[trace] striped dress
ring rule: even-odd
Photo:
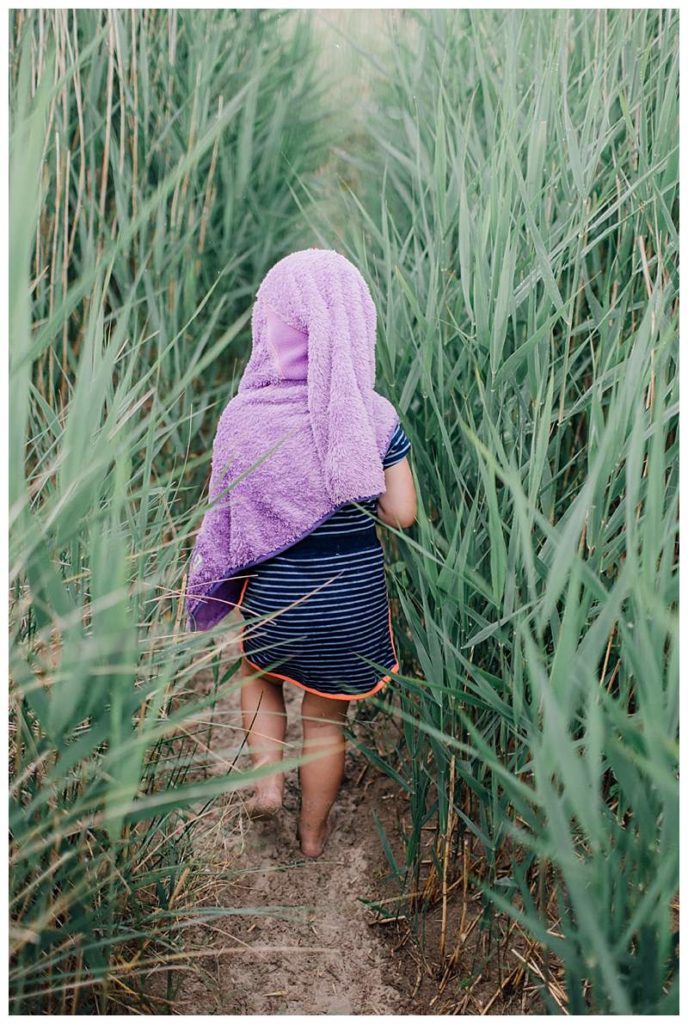
[[[372,516],[376,513],[377,499],[344,505],[294,545],[250,570],[238,603],[244,618],[255,620],[242,625],[241,650],[250,666],[269,672],[314,693],[337,699],[357,699],[379,691],[399,667],[394,644],[382,546]],[[405,457],[412,445],[399,423],[382,462],[386,469]]]

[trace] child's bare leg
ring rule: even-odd
[[[241,676],[254,676],[243,683],[241,691],[241,703],[243,726],[248,735],[248,741],[253,767],[279,763],[282,758],[287,720],[281,681],[267,674],[259,675],[242,659]],[[272,811],[282,806],[284,779],[284,773],[275,772],[256,780],[254,794],[247,802],[248,809],[255,811]]]
[[[343,731],[350,702],[321,696],[308,691],[304,695],[301,709],[303,729],[303,752],[309,754],[317,752],[321,755],[299,767],[301,790],[301,811],[299,827],[299,834],[302,852],[309,857],[318,857],[323,851],[328,835],[327,821],[330,810],[339,792],[344,770],[346,740]]]

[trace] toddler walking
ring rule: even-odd
[[[319,857],[329,835],[328,816],[342,783],[345,749],[344,727],[350,702],[378,692],[398,669],[381,545],[374,518],[397,529],[410,527],[416,516],[416,492],[407,457],[411,446],[392,403],[375,391],[376,310],[367,285],[358,269],[337,251],[312,248],[292,253],[272,266],[259,287],[252,313],[252,352],[236,393],[221,415],[214,442],[209,493],[210,501],[192,555],[187,588],[187,606],[190,629],[209,629],[235,607],[256,626],[242,626],[242,717],[254,766],[280,764],[286,729],[283,684],[295,684],[302,692],[303,753],[319,755],[300,766],[301,803],[298,837],[305,857]],[[282,806],[284,775],[277,770],[259,780],[249,804],[252,813],[271,813]]]

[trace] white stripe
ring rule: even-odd
[[[354,590],[337,591],[331,583],[328,589],[313,592],[309,591],[294,593],[282,592],[278,593],[254,594],[249,601],[244,600],[242,607],[251,614],[261,614],[293,610],[294,614],[300,616],[313,614],[313,609],[319,609],[320,613],[340,610],[342,614],[349,614],[356,608],[369,608],[385,601],[388,595],[384,579],[362,585]]]
[[[388,615],[380,618],[354,631],[351,636],[347,636],[345,630],[340,628],[333,630],[327,638],[308,629],[298,629],[290,630],[285,627],[280,631],[276,629],[268,631],[260,627],[253,628],[249,627],[250,632],[247,638],[249,641],[255,639],[262,642],[273,639],[277,641],[300,641],[311,644],[318,641],[318,651],[321,645],[326,646],[330,643],[354,645],[359,642],[368,644],[373,637],[377,637],[388,628]]]
[[[274,556],[270,563],[276,566],[284,564],[296,566],[313,563],[317,565],[331,563],[341,563],[341,559],[351,559],[355,563],[367,561],[380,558],[384,553],[382,547],[377,545],[372,547],[346,552],[330,554],[319,554],[314,553],[312,557],[306,558],[291,558],[287,555]]]
[[[385,582],[384,572],[374,567],[358,574],[353,578],[349,574],[325,575],[319,577],[309,573],[309,577],[300,576],[276,576],[264,579],[258,578],[247,587],[245,598],[250,601],[253,594],[265,593],[269,595],[278,592],[306,594],[313,588],[326,586],[328,588],[347,586],[353,591],[358,589],[360,584],[368,584],[374,581]]]
[[[329,537],[336,536],[345,536],[366,531],[372,532],[371,526],[374,527],[374,523],[371,521],[361,525],[351,526],[345,529],[337,529],[338,523],[331,526],[324,525],[317,530],[319,536],[325,534]]]
[[[320,676],[316,673],[304,672],[305,678],[310,678],[313,682],[309,684],[316,688],[320,685],[330,686],[344,691],[344,684],[365,684],[365,688],[369,689],[378,682],[382,675],[387,673],[395,661],[391,660],[389,666],[385,666],[383,658],[383,668],[382,672],[370,666],[360,663],[346,671],[339,670],[336,674]]]
[[[339,512],[332,515],[315,529],[311,533],[318,533],[325,532],[329,529],[339,527],[346,529],[352,529],[355,527],[365,526],[372,530],[375,524],[375,510],[371,509],[369,513],[357,509],[354,515],[341,516]]]
[[[246,655],[252,660],[263,663],[262,667],[278,661],[282,661],[282,671],[291,672],[298,678],[299,675],[310,677],[317,680],[326,681],[327,677],[345,677],[354,673],[364,674],[368,675],[377,671],[373,667],[363,663],[362,658],[355,657],[355,664],[344,666],[339,661],[334,665],[320,667],[304,666],[302,672],[299,660],[283,652],[259,651],[247,651]],[[378,661],[384,666],[385,662],[390,660],[394,663],[393,651],[388,650],[378,659],[366,654],[370,661]]]
[[[384,565],[382,553],[374,548],[338,552],[332,548],[329,552],[318,552],[314,549],[303,558],[291,557],[287,558],[277,557],[270,559],[268,563],[256,566],[252,571],[254,576],[260,577],[264,573],[271,574],[273,570],[287,569],[292,572],[296,570],[302,572],[330,570],[334,571],[351,567],[355,569],[359,565],[372,564],[376,562]]]
[[[360,503],[360,507],[356,505],[352,504],[343,507],[329,516],[322,525],[330,522],[335,519],[340,520],[347,521],[367,518],[366,514],[366,510],[372,510],[376,506],[378,499],[365,503]]]
[[[348,586],[354,592],[358,583],[366,583],[374,579],[385,581],[385,575],[382,566],[369,566],[358,573],[355,569],[320,572],[313,571],[306,573],[292,572],[268,574],[254,578],[245,591],[245,599],[250,601],[252,593],[266,592],[269,594],[284,589],[295,590],[304,594],[309,593],[315,588],[328,588],[335,584]]]
[[[277,641],[286,640],[297,640],[317,650],[329,643],[355,645],[359,643],[368,643],[372,637],[388,630],[389,614],[382,614],[364,624],[349,628],[342,624],[337,625],[326,635],[316,627],[308,625],[294,626],[274,620],[267,627],[262,624],[251,625],[247,624],[244,638],[249,642],[255,639],[262,643],[273,639]]]
[[[251,577],[251,582],[256,583],[275,578],[305,579],[316,578],[338,577],[344,574],[354,576],[360,571],[369,571],[373,569],[383,572],[385,563],[377,556],[373,558],[366,558],[346,564],[342,563],[326,565],[320,564],[312,560],[301,566],[291,563],[287,565],[275,564],[265,568],[262,572],[257,570]]]
[[[312,614],[313,609],[319,609],[320,613],[341,610],[342,614],[348,614],[354,608],[360,606],[364,607],[379,603],[373,599],[377,596],[381,602],[386,596],[385,580],[373,580],[358,587],[354,590],[337,590],[334,584],[330,584],[326,590],[297,592],[282,590],[278,592],[259,593],[252,595],[249,601],[243,603],[247,610],[256,609],[263,609],[268,612],[293,610],[295,615]]]
[[[324,628],[328,628],[333,618],[337,621],[343,620],[355,622],[360,621],[379,609],[386,609],[388,605],[385,593],[381,590],[379,594],[352,596],[345,601],[335,600],[336,595],[330,595],[334,598],[329,602],[319,602],[311,598],[299,599],[299,603],[277,599],[273,602],[265,599],[245,607],[249,618],[268,616],[286,616],[297,622],[321,620]],[[371,596],[377,599],[371,601]]]
[[[315,614],[307,618],[290,616],[286,611],[278,610],[266,617],[260,614],[246,620],[247,632],[261,631],[265,635],[306,635],[315,642],[326,641],[329,636],[349,636],[353,638],[367,630],[370,626],[387,620],[389,616],[389,608],[386,604],[382,605],[372,613],[369,606],[361,606],[358,610],[358,614],[346,614],[338,618],[325,614]]]
[[[333,622],[332,618],[316,615],[306,618],[294,618],[290,621],[286,611],[280,611],[262,623],[260,613],[256,623],[250,617],[246,624],[248,632],[260,631],[264,633],[272,632],[274,636],[290,635],[294,633],[306,633],[310,636],[326,636],[335,632],[340,635],[348,632],[356,634],[389,617],[389,607],[386,602],[373,610],[367,605],[363,606],[358,617],[351,616],[348,612]]]
[[[287,672],[290,666],[294,671],[312,674],[314,678],[324,678],[332,674],[347,675],[356,670],[368,673],[375,671],[371,666],[364,664],[359,655],[383,664],[394,657],[392,647],[388,644],[383,652],[367,650],[353,651],[330,651],[328,660],[318,659],[318,655],[289,654],[289,650],[272,647],[253,652],[246,647],[245,654],[251,659],[255,656],[264,659],[266,663],[289,657],[283,663]]]
[[[256,595],[269,598],[283,594],[291,597],[324,595],[335,592],[341,595],[350,592],[353,596],[363,587],[375,582],[384,587],[386,582],[384,574],[376,571],[370,571],[353,579],[349,576],[327,576],[320,579],[306,578],[283,578],[279,580],[258,581],[246,590],[244,601],[249,605]]]
[[[332,642],[354,644],[359,641],[367,643],[372,635],[377,634],[388,628],[389,615],[382,613],[377,617],[348,631],[344,625],[339,625],[330,630],[329,636],[325,635],[315,627],[307,625],[303,626],[292,626],[274,620],[268,629],[262,623],[252,626],[247,624],[245,633],[247,640],[258,639],[262,642],[273,638],[277,640],[301,640],[313,646]]]
[[[257,583],[265,580],[280,579],[302,580],[306,582],[311,579],[325,580],[344,577],[354,579],[359,572],[369,572],[373,570],[383,573],[384,563],[376,558],[362,560],[345,564],[320,565],[312,561],[306,565],[299,566],[295,564],[270,566],[261,572],[255,573],[251,578],[252,582]]]
[[[295,655],[298,662],[307,665],[324,663],[325,670],[327,670],[326,660],[328,655],[339,658],[343,655],[354,657],[361,653],[375,660],[382,660],[374,656],[381,638],[378,636],[371,639],[368,645],[355,647],[343,645],[334,645],[324,648],[322,652],[306,652],[300,651]],[[391,654],[392,648],[388,642],[385,646],[384,656]]]
[[[319,586],[331,582],[348,582],[353,588],[359,579],[368,578],[375,574],[385,580],[384,566],[378,563],[367,562],[359,566],[346,566],[322,568],[313,567],[306,570],[299,571],[293,567],[275,567],[275,571],[267,571],[262,574],[256,574],[246,588],[246,597],[256,587],[276,587],[297,585],[306,590],[313,586]]]

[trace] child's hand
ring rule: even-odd
[[[416,519],[417,503],[415,486],[408,459],[404,458],[384,471],[386,488],[385,492],[378,497],[377,512],[378,516],[382,522],[397,529],[410,527]]]

